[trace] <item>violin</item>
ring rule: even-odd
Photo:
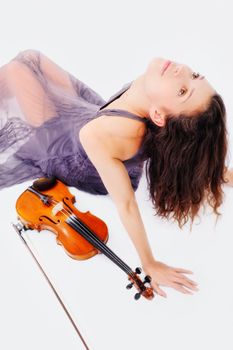
[[[35,230],[40,231],[44,229],[51,231],[56,235],[56,242],[63,247],[66,253],[72,258],[78,260],[83,260],[88,259],[98,254],[102,253],[126,273],[130,282],[125,288],[129,289],[135,286],[138,292],[134,296],[136,301],[142,296],[149,300],[154,298],[153,289],[150,284],[151,278],[149,275],[145,276],[143,283],[138,275],[143,271],[139,266],[134,271],[109,248],[106,244],[109,237],[108,228],[105,222],[93,214],[89,211],[83,212],[79,211],[74,205],[76,201],[75,196],[70,193],[67,186],[54,176],[49,178],[43,177],[34,181],[32,186],[29,186],[18,198],[16,202],[16,209],[21,225],[13,225],[18,233],[23,230]],[[144,286],[148,283],[149,287]]]

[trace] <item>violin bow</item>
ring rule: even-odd
[[[22,235],[22,232],[29,230],[20,222],[16,223],[18,224],[11,223],[13,227],[16,231],[21,239],[21,240],[27,248],[31,255],[34,259],[37,265],[43,274],[48,283],[53,291],[57,299],[65,312],[76,332],[80,338],[86,350],[90,350],[85,341],[83,337],[78,329],[76,324],[71,316],[62,300],[56,290],[49,278],[43,269],[35,255],[27,243],[25,239]]]

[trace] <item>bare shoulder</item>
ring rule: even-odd
[[[79,132],[79,138],[83,138],[94,137],[96,138],[105,145],[106,149],[112,157],[119,159],[123,161],[130,158],[134,156],[140,146],[143,137],[145,133],[145,124],[140,121],[120,116],[115,116],[103,115],[99,117],[92,120],[83,126]]]

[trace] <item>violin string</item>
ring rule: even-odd
[[[111,259],[114,262],[128,274],[131,273],[131,269],[120,259],[108,248],[109,249],[102,248],[102,251],[103,249],[106,253],[104,254]],[[76,223],[76,218],[71,218],[74,223],[74,227],[79,229],[79,227]],[[101,244],[97,243],[97,247],[101,247]]]
[[[105,244],[101,241],[99,243],[99,239],[96,236],[96,235],[90,233],[88,229],[84,226],[76,216],[76,220],[78,219],[78,222],[81,227],[84,231],[86,233],[92,236],[93,239],[100,248],[100,244],[102,244],[103,245],[102,250],[103,250],[107,253],[105,254],[108,255],[107,252],[109,251],[105,248]],[[113,259],[117,260],[124,270],[126,269],[128,274],[132,277],[133,277],[133,273],[134,274],[131,268],[127,265],[116,255],[108,248],[110,252],[109,253],[112,257]],[[61,210],[67,218],[70,218],[69,212],[66,208],[62,207],[64,208]],[[58,202],[56,200],[52,199],[51,202],[52,202],[57,204]],[[69,214],[66,214],[67,213]]]
[[[127,265],[116,255],[112,252],[110,248],[106,247],[106,245],[94,234],[90,231],[89,232],[89,228],[84,225],[86,224],[81,223],[81,222],[77,217],[73,215],[73,218],[72,216],[68,216],[68,218],[72,221],[74,221],[74,224],[77,228],[80,228],[79,225],[87,235],[92,239],[91,243],[93,244],[92,240],[93,241],[97,244],[96,245],[94,244],[96,246],[106,252],[106,256],[111,256],[111,257],[114,262],[114,258],[118,263],[117,264],[128,274],[132,274],[132,270],[130,269],[128,265]],[[77,222],[79,226],[78,227],[77,227],[76,220]]]
[[[110,248],[106,247],[106,245],[94,234],[90,231],[89,232],[89,228],[84,225],[86,224],[84,224],[73,214],[74,217],[77,221],[81,227],[85,232],[86,234],[87,232],[92,239],[97,243],[98,247],[102,247],[102,249],[106,251],[110,250]],[[132,271],[122,260],[116,256],[116,258],[118,258],[118,261],[123,263],[128,269],[128,271]],[[64,207],[61,211],[70,213]],[[72,219],[73,218],[68,215],[66,215],[67,217]],[[52,200],[55,202],[56,204],[56,200]],[[116,255],[112,252],[113,253],[112,256]]]
[[[71,210],[71,212],[74,217],[73,221],[74,220],[76,220],[83,230],[88,236],[92,238],[92,239],[91,243],[95,246],[96,245],[101,248],[105,253],[105,255],[111,257],[110,259],[114,262],[117,261],[116,264],[120,267],[129,275],[133,278],[134,278],[134,273],[131,268],[120,259],[115,253],[111,251],[111,249],[106,246],[95,234],[88,230],[90,229],[84,225],[86,224],[81,223],[77,216],[74,215]],[[63,207],[60,211],[63,211],[64,213],[68,213],[67,217],[70,218],[70,214],[68,210]],[[53,203],[58,204],[58,201],[53,199],[54,198],[50,197],[50,203]],[[96,244],[93,244],[93,239]]]

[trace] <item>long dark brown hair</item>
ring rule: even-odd
[[[201,205],[206,198],[209,205],[213,208],[214,212],[217,216],[222,215],[217,210],[223,201],[223,193],[221,185],[227,182],[224,177],[224,173],[226,166],[225,161],[226,161],[228,141],[228,133],[226,127],[226,112],[224,103],[220,95],[216,93],[211,99],[208,108],[203,112],[196,113],[192,116],[181,115],[177,116],[168,115],[166,119],[166,125],[163,127],[159,127],[152,121],[150,117],[146,120],[147,128],[146,134],[143,143],[143,156],[146,161],[146,175],[150,197],[157,215],[168,219],[170,215],[177,221],[181,229],[191,216],[191,227]]]

